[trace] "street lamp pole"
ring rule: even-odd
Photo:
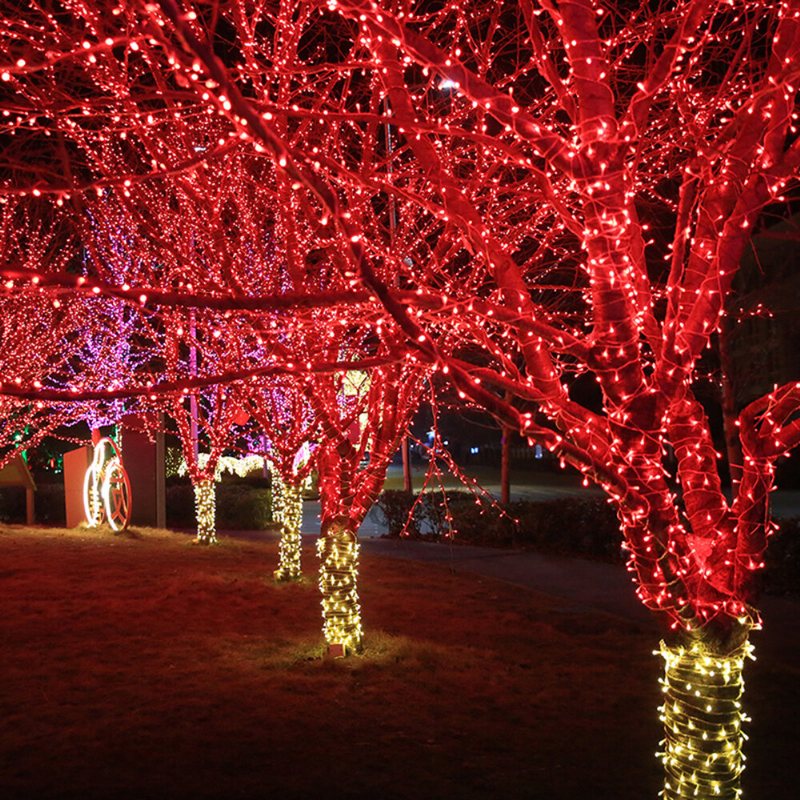
[[[409,494],[413,491],[412,475],[410,459],[408,434],[406,432],[401,441],[401,449],[403,476],[403,490]],[[387,157],[387,168],[390,175],[392,171],[391,161],[393,149],[392,144],[391,124],[388,120],[390,109],[388,98],[384,98],[384,108],[387,115],[387,121],[385,127],[385,138]],[[389,193],[389,219],[390,241],[390,251],[393,247],[397,222],[397,210],[394,195]]]

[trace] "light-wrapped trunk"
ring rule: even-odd
[[[696,639],[681,645],[669,646],[662,642],[660,652],[665,662],[665,674],[661,681],[666,700],[660,710],[665,729],[664,751],[661,755],[665,771],[665,784],[662,796],[665,800],[704,799],[737,800],[741,795],[740,778],[744,765],[742,724],[748,719],[742,711],[741,699],[744,691],[742,672],[746,658],[751,657],[752,647],[746,639],[728,653],[722,653],[706,641]]]
[[[217,542],[215,527],[215,482],[212,478],[199,481],[193,484],[194,491],[197,528],[197,534],[196,541],[201,544],[213,544]]]
[[[333,525],[318,541],[317,549],[320,560],[319,584],[322,596],[323,632],[330,651],[344,655],[349,652],[361,652],[363,634],[357,585],[359,546],[356,534],[341,526]]]
[[[270,472],[271,501],[272,522],[283,525],[283,498],[284,484],[279,472],[276,468],[271,467]]]
[[[303,500],[301,486],[296,484],[283,483],[281,494],[281,537],[279,543],[279,567],[274,573],[275,579],[279,581],[287,581],[299,579],[302,575],[301,564],[301,530]]]

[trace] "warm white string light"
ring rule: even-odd
[[[354,533],[335,525],[318,540],[317,548],[320,559],[319,585],[322,596],[323,632],[330,649],[341,647],[344,653],[361,651],[363,635],[361,621],[361,612],[357,588],[358,564],[360,546]]]
[[[723,800],[736,800],[741,796],[740,779],[745,759],[741,746],[746,738],[741,726],[749,719],[742,711],[741,699],[744,691],[742,672],[745,660],[752,657],[753,647],[747,640],[728,655],[717,654],[703,641],[697,640],[689,646],[671,647],[662,642],[659,653],[665,661],[665,674],[661,681],[666,700],[660,710],[665,729],[664,752],[660,753],[665,771],[664,800],[682,800],[690,798],[719,798]]]
[[[215,483],[213,479],[196,482],[193,486],[194,490],[197,527],[197,534],[196,541],[201,544],[215,544],[217,540],[215,526]]]
[[[220,456],[215,469],[215,480],[220,481],[222,474],[230,474],[239,477],[245,477],[258,470],[263,469],[264,459],[260,456],[253,453],[242,457]],[[190,472],[185,459],[182,458],[176,470],[177,476],[185,476]],[[210,459],[210,455],[206,453],[199,453],[197,459],[199,469],[204,470]]]
[[[301,562],[301,548],[302,496],[302,487],[296,484],[281,482],[281,531],[279,545],[279,567],[274,573],[275,580],[286,581],[299,579],[302,575]]]

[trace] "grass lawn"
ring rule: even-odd
[[[550,800],[656,798],[661,770],[653,755],[659,741],[657,631],[506,584],[448,572],[438,567],[364,556],[360,575],[367,645],[364,656],[335,661],[323,658],[313,553],[304,553],[310,581],[278,587],[269,578],[276,562],[276,544],[227,540],[215,548],[196,547],[183,535],[147,529],[120,538],[109,533],[0,527],[0,798],[376,798],[540,798]],[[798,749],[797,721],[786,709],[798,709],[798,666],[759,662],[748,670],[748,708],[754,718],[745,796],[774,800],[794,800],[798,794],[790,779]]]

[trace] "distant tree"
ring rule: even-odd
[[[325,637],[330,647],[342,647],[342,652],[359,652],[362,648],[362,627],[357,583],[359,547],[357,531],[382,489],[387,468],[419,405],[426,370],[411,362],[399,362],[365,371],[359,370],[315,376],[308,386],[307,396],[319,420],[322,432],[316,459],[319,475],[321,510],[321,534],[318,545]]]
[[[266,457],[270,464],[272,496],[273,521],[280,523],[279,563],[275,573],[276,581],[294,580],[302,577],[301,554],[301,536],[303,485],[315,466],[314,454],[320,434],[315,416],[304,394],[302,382],[283,378],[277,378],[255,389],[245,386],[242,393],[244,410],[251,416],[263,433]]]

